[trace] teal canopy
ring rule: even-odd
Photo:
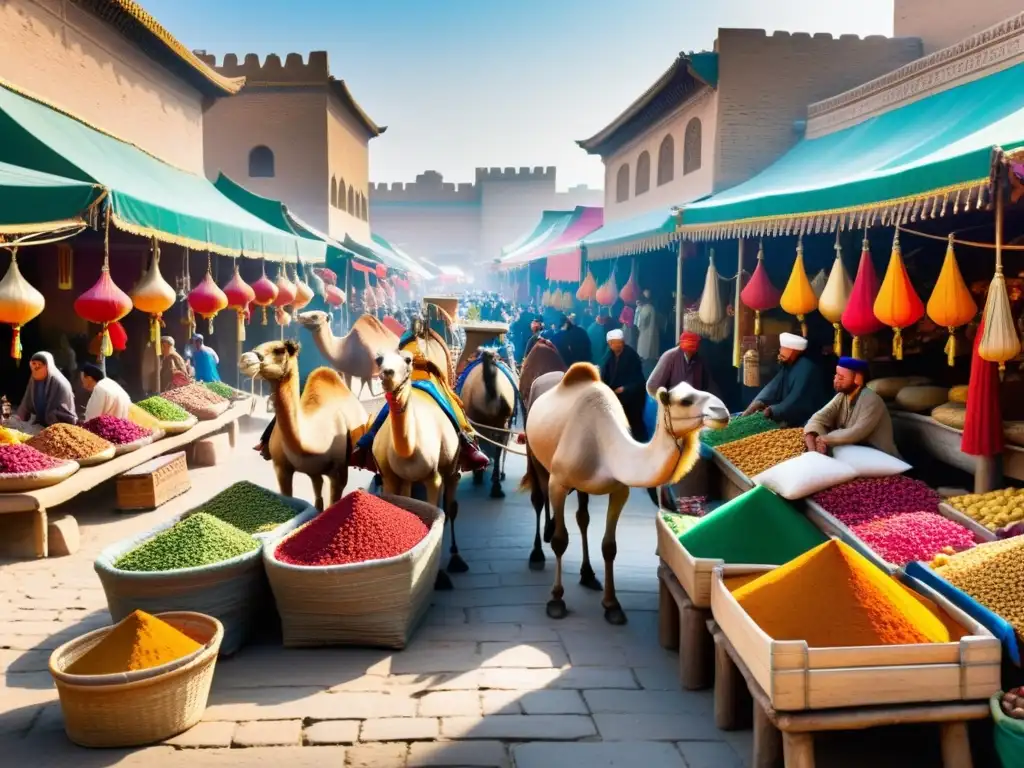
[[[1024,63],[911,103],[818,138],[805,138],[766,170],[744,183],[702,201],[683,206],[681,231],[696,240],[800,230],[826,219],[836,221],[843,216],[851,226],[862,226],[882,211],[920,204],[930,210],[960,194],[978,193],[988,183],[991,148],[996,145],[1010,149],[1024,144]]]
[[[565,228],[573,217],[574,211],[554,210],[543,210],[540,219],[531,232],[524,236],[519,238],[512,244],[502,249],[502,254],[499,260],[499,269],[511,269],[521,267],[529,262],[528,255],[533,251],[547,242],[554,240]]]
[[[674,232],[676,223],[672,210],[666,207],[625,219],[606,223],[601,227],[582,238],[581,244],[586,250],[587,259],[592,261],[652,251],[668,246],[677,238]]]
[[[66,178],[0,162],[0,233],[22,233],[54,230],[84,219],[86,212],[102,194],[102,189],[95,184]]]
[[[371,238],[376,245],[388,251],[398,257],[401,261],[407,265],[405,271],[410,272],[424,279],[430,279],[435,276],[414,258],[399,248],[393,245],[382,236],[377,234],[372,234]]]
[[[299,254],[311,262],[323,256],[323,247],[280,230],[226,198],[208,179],[173,167],[129,143],[121,141],[51,107],[20,94],[7,87],[0,87],[0,161],[101,186],[108,190],[107,204],[112,223],[125,231],[215,253],[294,261]]]

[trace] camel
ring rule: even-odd
[[[369,387],[373,396],[372,380],[378,373],[375,362],[378,350],[398,348],[399,338],[382,324],[374,315],[362,314],[353,325],[349,333],[341,337],[335,336],[331,327],[330,316],[327,312],[316,310],[299,313],[296,318],[302,326],[311,332],[316,346],[332,367],[344,377],[346,385],[351,389],[352,377],[358,378],[361,383],[359,393],[360,397],[364,387]]]
[[[494,350],[485,348],[480,350],[482,362],[470,371],[462,385],[460,396],[466,410],[467,416],[490,449],[484,451],[491,454],[492,465],[490,497],[498,499],[506,497],[500,482],[505,478],[500,466],[503,447],[508,441],[508,430],[514,413],[517,395],[516,387],[498,367],[498,353]],[[474,472],[474,485],[482,484],[484,470]]]
[[[325,475],[330,481],[329,498],[332,505],[341,498],[348,480],[348,458],[354,432],[366,426],[368,418],[365,409],[336,371],[322,366],[310,372],[300,398],[298,356],[300,344],[291,339],[284,341],[269,341],[240,356],[239,368],[248,378],[258,375],[270,384],[277,422],[270,438],[269,450],[281,494],[291,497],[293,489],[293,475],[297,471],[308,475],[313,483],[316,510],[324,510],[323,481]]]
[[[448,572],[465,573],[469,568],[459,554],[455,532],[458,504],[455,497],[459,476],[459,435],[449,419],[431,396],[412,387],[413,356],[409,351],[390,351],[377,356],[376,361],[389,407],[389,416],[375,437],[372,449],[382,480],[384,492],[411,497],[412,485],[420,482],[424,485],[428,503],[440,507],[442,485],[444,492],[444,509],[449,521],[452,539]],[[437,368],[429,361],[423,361],[428,370],[437,375]]]
[[[567,615],[562,582],[562,558],[569,544],[564,515],[566,496],[572,490],[590,495],[609,495],[609,501],[602,550],[605,566],[605,580],[602,604],[606,621],[619,626],[628,620],[617,599],[614,584],[617,522],[632,488],[649,488],[677,482],[695,465],[699,450],[698,436],[701,427],[722,428],[728,423],[729,413],[722,401],[683,382],[668,390],[661,388],[657,391],[658,419],[654,436],[648,444],[637,443],[630,434],[625,412],[611,389],[601,382],[598,369],[590,363],[574,363],[560,380],[543,393],[535,382],[526,430],[530,455],[524,488],[540,487],[550,500],[556,524],[551,546],[556,556],[555,583],[546,609],[549,617],[559,620]],[[581,578],[591,573],[585,530]]]

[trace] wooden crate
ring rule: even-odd
[[[185,452],[182,451],[155,458],[119,476],[116,483],[118,504],[118,509],[126,511],[155,509],[171,499],[188,491],[191,487],[187,466]]]
[[[991,531],[987,528],[946,502],[941,502],[938,506],[938,513],[960,524],[975,534],[975,540],[979,543],[987,541],[994,541],[998,538],[995,532]]]
[[[713,573],[711,614],[776,710],[793,711],[874,705],[986,699],[1000,689],[1001,644],[990,632],[931,589],[914,580],[903,579],[907,585],[929,598],[971,633],[958,642],[885,646],[810,648],[805,641],[780,641],[772,639],[749,617],[725,586],[723,578],[769,571],[772,567],[718,566]]]
[[[811,499],[804,499],[804,505],[805,513],[811,522],[829,537],[837,539],[848,545],[880,569],[891,575],[899,571],[901,566],[890,563],[872,549],[841,521]]]
[[[717,475],[717,482],[712,481],[711,486],[717,493],[718,497],[726,501],[732,500],[754,487],[754,483],[748,478],[731,462],[726,458],[715,447],[711,462]]]

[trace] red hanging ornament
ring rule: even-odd
[[[771,282],[764,264],[763,242],[759,247],[756,267],[750,279],[741,291],[740,296],[742,303],[755,312],[755,319],[754,336],[760,336],[761,332],[760,313],[773,309],[778,306],[781,293]]]
[[[127,347],[127,333],[123,325],[119,321],[108,324],[109,341],[114,352],[123,352]],[[89,345],[89,353],[95,356],[99,357],[102,351],[103,339],[102,332],[95,335]]]
[[[87,321],[101,326],[99,350],[103,357],[109,356],[114,352],[110,334],[110,325],[122,319],[132,308],[131,298],[114,283],[109,273],[109,262],[106,254],[99,279],[92,287],[78,297],[74,304],[75,313]]]
[[[267,307],[273,305],[278,295],[278,289],[275,283],[270,280],[266,275],[265,269],[266,265],[264,261],[262,275],[252,286],[254,293],[254,302],[257,306],[261,307],[262,313],[261,325],[267,325]]]
[[[842,315],[841,322],[843,326],[853,337],[852,356],[859,359],[861,352],[860,337],[875,333],[886,327],[875,315],[874,308],[880,285],[877,273],[872,262],[869,243],[865,235],[862,246],[862,251],[857,273],[847,306]]]
[[[296,295],[292,303],[293,310],[296,314],[310,304],[314,296],[314,290],[304,281],[299,278],[297,268],[295,274],[296,279],[294,284],[296,288]]]
[[[235,310],[237,319],[237,338],[240,342],[246,340],[245,321],[249,306],[255,300],[255,292],[252,286],[248,285],[240,276],[239,268],[236,261],[232,278],[224,287],[223,291],[227,299],[227,308]]]
[[[630,276],[627,282],[620,292],[619,297],[625,303],[635,305],[640,295],[640,290],[636,276],[637,270],[637,263],[634,259],[631,269]]]
[[[335,285],[327,285],[326,290],[326,302],[333,307],[341,307],[345,302],[345,297],[344,292]]]
[[[207,271],[201,283],[188,294],[187,302],[194,314],[200,316],[208,321],[208,332],[212,334],[214,330],[213,321],[214,317],[228,305],[228,299],[224,292],[216,285],[212,275],[211,257],[208,253]]]
[[[576,293],[576,298],[580,301],[592,301],[596,298],[597,286],[596,281],[589,268],[587,274]]]
[[[387,276],[387,267],[381,264],[377,264],[375,268],[375,276],[378,278],[383,278]]]
[[[288,279],[284,266],[279,266],[278,275],[275,284],[278,291],[276,299],[273,302],[273,306],[279,310],[291,304],[295,301],[297,290],[295,284]],[[280,317],[276,313],[275,318]]]

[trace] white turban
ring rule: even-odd
[[[606,337],[606,342],[617,341],[624,341],[624,332],[620,329],[614,329],[607,332]]]
[[[780,333],[780,347],[797,351],[806,351],[808,344],[807,339],[798,335],[790,333]]]

